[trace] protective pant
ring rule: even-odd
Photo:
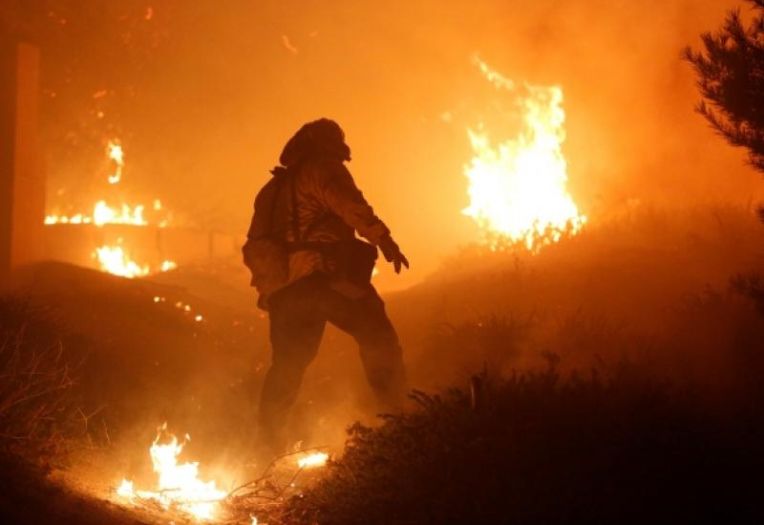
[[[290,408],[295,403],[305,370],[316,356],[327,320],[353,337],[359,343],[360,355],[367,379],[381,404],[388,410],[400,409],[405,393],[405,377],[401,349],[396,332],[385,312],[384,303],[371,285],[363,296],[357,299],[350,298],[334,289],[326,276],[318,273],[295,282],[274,294],[270,301],[270,336],[272,348],[272,362],[266,376],[261,396],[259,412],[259,429],[261,441],[276,452],[283,451],[286,442],[284,431]]]

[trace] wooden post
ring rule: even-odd
[[[0,39],[0,143],[0,286],[6,286],[15,267],[42,259],[44,251],[44,224],[45,186],[37,140],[39,89],[39,50],[32,45]]]

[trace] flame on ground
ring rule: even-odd
[[[168,443],[159,443],[166,430],[166,424],[160,428],[157,436],[149,450],[153,468],[158,478],[156,491],[135,490],[132,481],[123,479],[116,492],[120,497],[131,500],[137,497],[156,501],[164,508],[175,506],[201,520],[209,520],[214,518],[219,502],[225,498],[227,493],[217,487],[215,481],[204,481],[198,478],[199,462],[178,463],[178,458],[185,445],[185,441],[181,444],[174,435],[170,435]]]
[[[184,442],[180,443],[175,436],[167,433],[167,426],[165,422],[159,429],[157,435],[149,449],[153,470],[157,475],[157,491],[136,490],[131,480],[122,479],[115,491],[118,496],[126,501],[133,502],[137,499],[152,500],[158,503],[165,509],[175,507],[190,514],[200,520],[211,520],[216,517],[219,503],[227,497],[228,493],[218,487],[215,481],[204,481],[199,478],[199,462],[178,463],[178,458],[190,437],[186,435]],[[326,465],[329,455],[324,452],[314,452],[299,457],[295,463],[301,469],[322,467]],[[258,525],[257,517],[250,515],[251,525]],[[165,437],[165,443],[159,443]]]
[[[145,276],[150,273],[148,265],[140,265],[131,259],[122,246],[107,246],[96,248],[94,256],[98,261],[102,270],[111,274],[127,278],[132,278]]]
[[[488,132],[481,128],[467,130],[474,155],[464,169],[469,185],[470,204],[462,213],[473,218],[486,233],[492,248],[496,248],[507,242],[524,245],[528,250],[537,251],[543,246],[560,240],[564,235],[578,233],[586,222],[567,190],[567,164],[560,147],[565,140],[563,98],[563,90],[558,86],[540,86],[524,85],[522,90],[517,88],[515,83],[476,58],[476,63],[483,74],[497,89],[511,91],[516,95],[522,122],[521,130],[516,137],[495,144],[490,140]]]
[[[120,244],[115,245],[106,245],[99,247],[94,251],[93,256],[98,262],[101,270],[108,273],[118,276],[128,278],[143,277],[153,273],[148,265],[138,263],[131,258],[129,254]],[[158,268],[158,272],[166,272],[174,269],[178,266],[174,261],[164,260]]]

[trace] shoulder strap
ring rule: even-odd
[[[272,199],[270,200],[269,207],[267,211],[268,219],[266,231],[267,231],[267,235],[273,235],[274,231],[273,230],[276,209],[279,197],[281,193],[283,184],[284,184],[283,180],[276,179],[272,182],[275,186],[273,193]]]
[[[299,167],[289,174],[290,179],[291,199],[291,223],[293,238],[294,242],[300,242],[302,238],[299,227],[299,215],[296,184],[296,179]]]

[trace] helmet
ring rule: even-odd
[[[288,167],[299,163],[309,158],[328,158],[340,161],[349,161],[351,157],[350,149],[345,142],[345,136],[341,127],[333,120],[323,118],[303,125],[287,143],[281,153],[279,161],[282,166]]]

